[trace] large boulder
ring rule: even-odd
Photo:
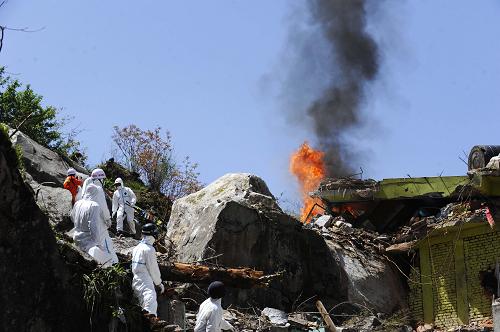
[[[72,201],[71,193],[64,188],[53,185],[42,185],[35,181],[29,173],[26,173],[24,177],[25,183],[31,187],[35,201],[39,207],[48,217],[51,224],[62,231],[67,230],[72,227],[72,222],[70,218],[70,214],[72,209],[71,199]]]
[[[88,316],[81,286],[81,276],[75,274],[65,262],[60,252],[57,242],[46,217],[34,202],[32,192],[25,184],[17,168],[17,157],[5,132],[0,131],[0,289],[0,319],[2,331],[90,331]]]
[[[382,313],[391,313],[407,306],[407,292],[404,287],[402,278],[393,265],[384,257],[371,252],[358,249],[343,247],[332,241],[326,240],[329,246],[332,254],[339,263],[342,269],[344,278],[344,282],[347,286],[347,296],[348,302],[366,307]]]
[[[282,280],[271,283],[269,289],[257,289],[242,291],[230,291],[227,298],[231,303],[247,307],[249,304],[288,310],[311,296],[318,295],[327,305],[346,300],[347,287],[342,281],[343,273],[322,237],[312,230],[303,228],[301,223],[283,212],[278,205],[263,180],[251,174],[227,174],[198,192],[177,200],[174,204],[168,226],[167,235],[178,261],[193,262],[204,260],[219,255],[216,259],[217,264],[235,267],[239,266],[252,267],[270,274],[280,271],[286,272]]]
[[[53,182],[61,188],[65,179],[67,170],[71,167],[76,169],[80,176],[87,177],[88,173],[86,169],[69,159],[63,157],[57,153],[39,144],[18,130],[11,138],[12,144],[20,148],[23,155],[23,159],[26,172],[30,174],[36,182],[42,184],[46,182]],[[9,135],[13,133],[13,129],[9,130]]]
[[[62,187],[66,176],[67,169],[71,167],[76,169],[78,175],[85,179],[88,175],[87,170],[71,160],[37,143],[20,131],[15,132],[10,128],[9,135],[14,134],[11,138],[12,144],[20,150],[22,154],[22,159],[25,172],[25,181],[33,190],[34,197],[36,202],[42,211],[49,217],[49,221],[60,230],[67,230],[72,227],[70,216],[71,208],[71,193]]]

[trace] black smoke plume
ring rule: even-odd
[[[347,132],[360,127],[363,123],[363,117],[362,110],[367,84],[376,79],[379,69],[379,55],[376,43],[366,30],[367,20],[367,0],[310,0],[308,4],[312,19],[312,24],[319,29],[327,43],[325,65],[328,77],[328,84],[324,93],[310,104],[306,111],[311,119],[319,148],[325,152],[325,159],[328,176],[344,176],[353,174],[359,165],[356,157],[360,151],[355,148],[356,144],[346,136]]]

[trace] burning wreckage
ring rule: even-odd
[[[399,272],[404,282],[409,320],[418,327],[417,331],[436,329],[452,330],[461,326],[480,330],[492,328],[494,319],[500,321],[500,302],[496,302],[500,287],[500,232],[495,222],[500,216],[500,146],[476,146],[471,150],[468,163],[469,169],[466,176],[448,176],[386,179],[379,181],[348,178],[325,179],[311,195],[315,202],[306,215],[307,227],[313,228],[334,246],[341,247],[345,244],[350,248],[357,248],[355,255],[375,256],[390,262]]]

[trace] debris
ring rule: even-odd
[[[298,313],[288,314],[288,321],[292,327],[303,329],[316,329],[318,328],[318,324],[316,322],[312,322],[305,319],[303,315]]]
[[[394,244],[386,248],[385,251],[388,253],[400,253],[409,251],[418,241],[416,240],[408,242]]]
[[[315,220],[314,224],[319,227],[323,227],[327,228],[331,226],[332,225],[333,217],[330,215],[323,215],[321,216]]]
[[[262,315],[268,318],[272,325],[279,326],[289,326],[288,319],[288,314],[283,311],[276,309],[267,307],[262,310]]]
[[[429,332],[434,331],[434,326],[431,324],[425,324],[421,325],[416,328],[416,332]]]
[[[316,302],[316,306],[318,309],[323,319],[326,324],[327,328],[328,331],[333,332],[337,332],[337,331],[336,327],[328,313],[323,304],[320,300],[317,300]]]
[[[336,220],[335,222],[335,226],[340,228],[344,228],[347,227],[352,228],[353,226],[352,224],[345,222],[341,220]]]
[[[491,227],[492,229],[495,225],[495,221],[489,208],[490,207],[485,207],[485,215],[487,220]]]

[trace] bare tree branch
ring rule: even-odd
[[[0,53],[1,51],[3,46],[4,32],[5,28],[1,26],[0,27]],[[2,4],[3,6],[4,1]]]
[[[42,27],[38,29],[32,30],[27,27],[23,28],[13,28],[5,26],[0,26],[0,52],[2,51],[4,38],[6,29],[7,30],[21,32],[32,33],[41,31],[45,29],[45,27]],[[9,0],[3,0],[0,4],[0,8],[5,5],[8,1]]]
[[[37,29],[32,30],[27,27],[23,28],[13,28],[5,26],[0,26],[2,29],[7,30],[20,32],[33,33],[41,31],[45,29],[45,26]]]

